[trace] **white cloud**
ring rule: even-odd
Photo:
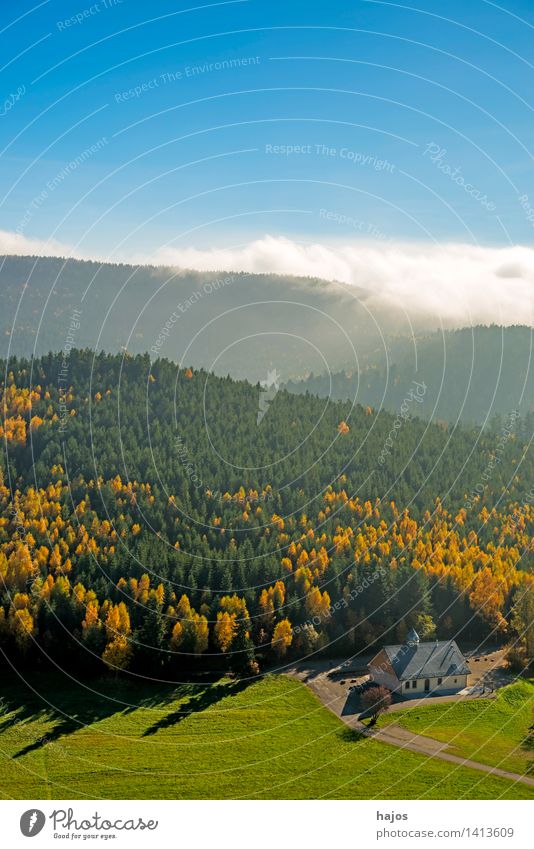
[[[77,257],[70,247],[53,240],[46,241],[27,237],[21,234],[0,230],[0,255],[39,256],[61,256],[59,257],[73,256]]]
[[[156,263],[202,270],[264,272],[309,276],[341,281],[365,291],[368,305],[400,306],[415,318],[434,318],[448,326],[457,326],[473,323],[534,324],[534,250],[525,247],[493,248],[449,243],[440,245],[368,242],[358,242],[348,245],[298,243],[283,237],[267,236],[244,247],[201,250],[193,248],[164,248],[156,252],[152,259]]]
[[[268,235],[245,246],[207,249],[163,247],[148,255],[120,256],[120,262],[146,263],[210,271],[243,271],[258,273],[268,272],[322,278],[356,286],[368,305],[399,307],[429,326],[442,322],[446,326],[462,326],[473,323],[534,324],[534,249],[519,246],[498,248],[446,243],[440,245],[358,241],[348,245],[297,242],[286,238]],[[28,255],[80,256],[68,246],[55,242],[37,240],[0,230],[0,253]],[[104,256],[92,258],[105,261]]]

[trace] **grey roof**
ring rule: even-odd
[[[438,642],[425,642],[414,645],[403,645],[385,646],[384,649],[391,663],[397,678],[401,680],[458,675],[468,675],[470,671],[465,659],[455,640]]]

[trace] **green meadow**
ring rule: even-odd
[[[175,799],[266,798],[299,799],[533,798],[533,791],[528,787],[381,744],[350,731],[299,682],[284,676],[269,676],[250,684],[229,680],[164,687],[109,678],[98,679],[84,685],[63,675],[32,675],[27,683],[3,674],[0,719],[1,797],[6,798],[154,798]]]
[[[448,743],[448,752],[520,774],[526,774],[534,766],[534,750],[531,735],[529,743],[529,730],[534,724],[534,679],[518,681],[498,691],[495,698],[462,701],[440,704],[431,704],[391,713],[382,719],[381,723],[397,723],[414,732]]]

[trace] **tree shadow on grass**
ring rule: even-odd
[[[360,731],[356,729],[346,728],[340,732],[340,737],[344,742],[353,743],[359,742],[365,740],[366,736]]]
[[[30,723],[45,722],[53,726],[11,756],[15,759],[20,758],[86,726],[107,718],[123,708],[119,703],[91,687],[87,689],[78,683],[74,684],[57,675],[51,676],[41,674],[28,676],[26,680],[12,678],[6,682],[2,692],[0,708],[0,735],[14,728],[23,735],[25,731],[31,733],[33,729]],[[106,682],[98,680],[97,685],[104,690]]]
[[[252,682],[248,680],[239,680],[223,684],[217,684],[208,687],[198,694],[192,696],[176,710],[168,714],[145,730],[142,735],[144,737],[149,736],[180,723],[196,713],[200,713],[217,703],[230,696],[235,696],[247,689]]]
[[[14,753],[13,758],[17,759],[56,741],[63,736],[69,735],[87,726],[106,718],[120,711],[120,707],[102,697],[98,698],[91,704],[84,707],[76,706],[76,709],[66,700],[59,698],[54,694],[55,705],[43,704],[44,700],[40,701],[36,698],[17,705],[9,704],[4,708],[5,718],[0,719],[0,733],[33,721],[44,720],[50,723],[54,723],[53,727]]]
[[[175,685],[133,684],[120,678],[116,679],[103,678],[83,683],[71,681],[59,676],[32,675],[27,683],[13,678],[4,689],[0,701],[0,735],[12,729],[24,730],[24,725],[31,732],[31,723],[41,721],[53,726],[13,754],[13,759],[18,759],[45,746],[82,729],[118,714],[125,716],[141,708],[150,709],[173,702],[178,698],[190,695],[190,701],[196,704],[208,697],[211,690],[216,691],[226,687],[209,686],[202,682],[202,691],[198,696],[192,695],[199,690],[199,684],[189,683]]]
[[[528,730],[526,735],[521,744],[521,747],[527,751],[530,752],[534,751],[534,723]],[[526,764],[525,773],[530,776],[534,776],[534,759],[529,759]]]

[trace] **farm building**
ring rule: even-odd
[[[368,665],[371,678],[376,683],[405,698],[421,697],[429,693],[440,695],[456,694],[467,686],[467,677],[470,671],[465,658],[454,640],[446,641],[421,642],[417,633],[412,629],[407,636],[406,643],[402,645],[385,646]]]

